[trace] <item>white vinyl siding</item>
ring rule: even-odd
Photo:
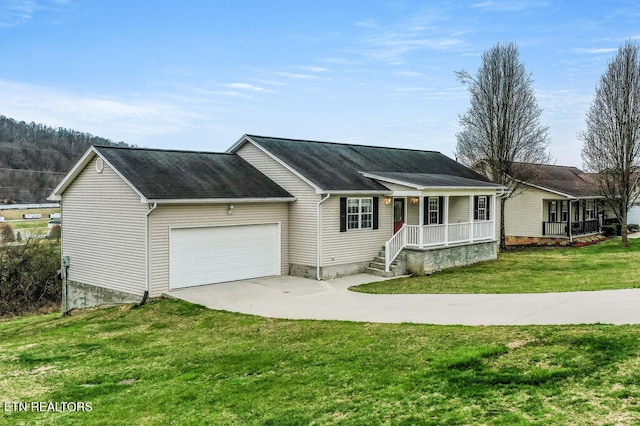
[[[147,211],[147,205],[141,203],[140,197],[106,163],[101,174],[96,171],[96,156],[78,176],[62,195],[62,233],[63,255],[70,257],[68,280],[138,295],[144,294],[146,287],[145,215]]]
[[[280,260],[280,271],[281,275],[287,275],[289,266],[288,225],[288,203],[240,203],[234,204],[233,214],[228,214],[228,204],[192,205],[160,205],[150,216],[150,238],[151,256],[150,265],[151,281],[150,296],[158,296],[169,291],[170,275],[170,233],[172,228],[208,227],[221,226],[266,224],[279,223],[281,247]]]
[[[469,196],[450,196],[449,200],[448,223],[463,223],[468,222],[472,219],[470,211],[470,204],[471,200]]]
[[[383,245],[393,234],[393,203],[386,205],[383,197],[379,197],[378,229],[370,229],[350,230],[346,232],[340,232],[340,196],[333,196],[322,204],[322,230],[321,253],[321,267],[370,261],[377,255]],[[356,195],[344,195],[348,198],[363,198]]]
[[[317,247],[317,203],[321,200],[321,195],[315,193],[315,189],[282,165],[251,143],[246,143],[235,153],[242,157],[259,170],[295,197],[296,201],[289,203],[289,215],[290,225],[289,234],[290,254],[289,263],[303,265],[316,265]]]

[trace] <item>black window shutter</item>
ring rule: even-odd
[[[379,228],[379,222],[378,218],[379,214],[379,197],[373,197],[373,228],[374,230]]]
[[[486,220],[491,220],[491,208],[490,210],[491,202],[491,196],[486,196],[486,212],[487,212],[486,216]]]
[[[346,232],[347,230],[347,198],[345,197],[341,197],[340,200],[340,232]]]
[[[478,220],[479,215],[478,214],[478,210],[479,198],[478,196],[474,196],[473,198],[474,206],[474,220]]]
[[[445,223],[444,222],[444,198],[445,197],[442,196],[438,197],[438,215],[439,219],[438,223],[441,224]]]
[[[429,197],[422,197],[424,198],[423,203],[424,208],[423,209],[423,225],[428,225],[429,223]]]

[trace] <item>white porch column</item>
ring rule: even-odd
[[[444,244],[448,246],[449,226],[449,201],[450,196],[446,195],[444,198],[443,216],[442,220],[445,225],[445,233],[444,238],[445,236]]]
[[[474,238],[474,196],[470,194],[469,199],[470,203],[469,210],[470,232],[470,242],[473,242]]]
[[[419,226],[419,247],[422,249],[424,246],[424,207],[425,209],[424,202],[424,198],[425,198],[422,194],[419,198],[419,222],[418,220]]]

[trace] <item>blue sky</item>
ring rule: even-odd
[[[459,115],[469,107],[468,91],[455,78],[454,71],[464,69],[474,75],[480,65],[480,54],[499,42],[516,42],[528,72],[532,73],[537,101],[543,109],[543,123],[550,127],[550,151],[556,164],[581,166],[581,144],[575,133],[585,128],[584,119],[600,77],[624,40],[640,38],[640,7],[633,1],[524,1],[520,0],[436,1],[277,1],[189,1],[0,0],[0,114],[20,120],[70,128],[146,147],[223,151],[246,133],[284,137],[437,150],[453,157]]]

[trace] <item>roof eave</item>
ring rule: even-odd
[[[242,203],[259,203],[282,202],[289,202],[296,201],[297,197],[279,197],[257,198],[245,197],[247,198],[208,198],[186,199],[149,199],[145,201],[146,203],[169,204],[219,204]]]
[[[359,172],[364,176],[368,178],[409,187],[414,188],[419,191],[430,190],[440,190],[453,189],[462,190],[460,189],[469,190],[475,190],[486,189],[497,190],[504,189],[504,186],[488,182],[486,186],[458,186],[454,185],[440,186],[428,186],[418,185],[414,183],[377,175],[375,173]]]

